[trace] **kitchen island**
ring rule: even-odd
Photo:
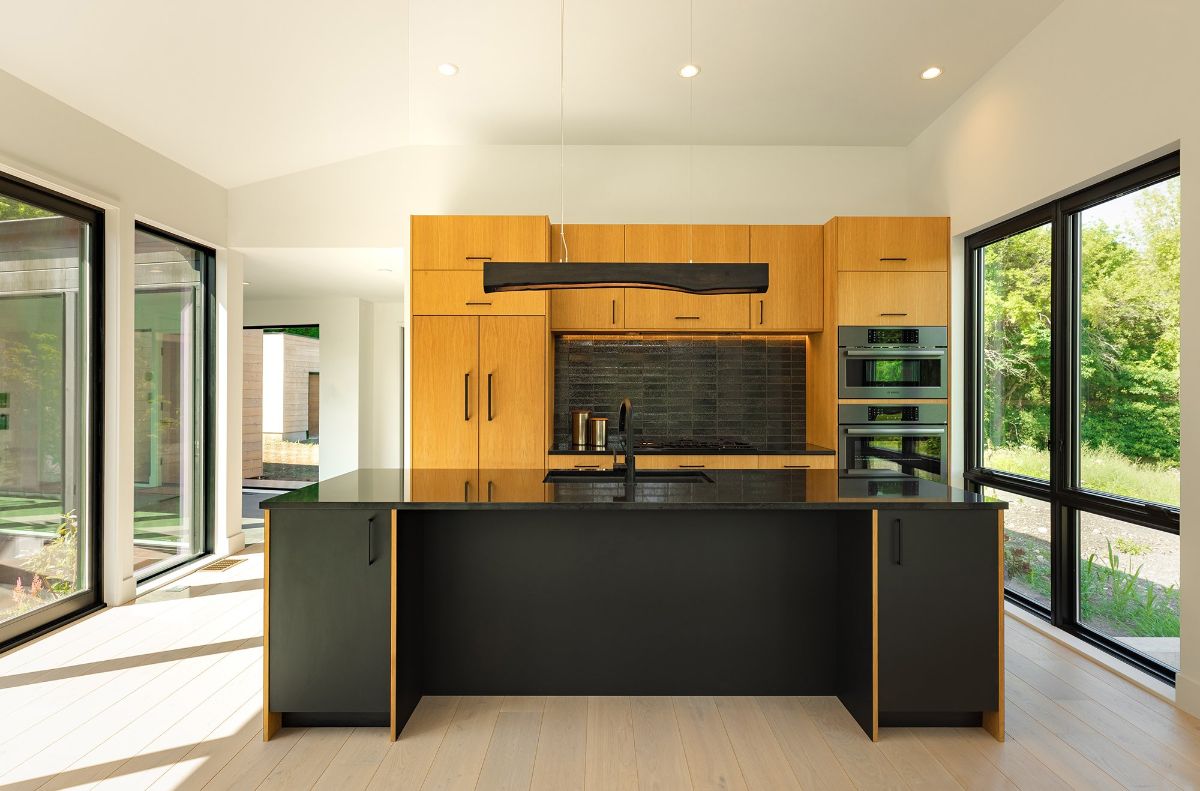
[[[886,725],[978,725],[1003,739],[1003,503],[930,481],[890,477],[840,477],[835,470],[639,471],[633,486],[606,474],[553,470],[548,484],[542,471],[359,470],[266,501],[265,660],[264,739],[286,725],[388,725],[396,738],[422,695],[836,695],[872,739]]]

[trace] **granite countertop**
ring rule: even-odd
[[[752,448],[734,448],[706,449],[702,448],[680,449],[640,448],[636,450],[636,456],[652,455],[835,455],[835,450],[810,443],[797,444],[780,442],[767,444]],[[547,453],[554,455],[611,455],[615,452],[619,454],[624,453],[619,446],[610,445],[604,449],[583,448],[567,443],[556,443]]]
[[[869,510],[879,508],[1004,509],[1007,503],[932,481],[886,475],[842,477],[837,470],[703,470],[709,481],[654,480],[656,471],[643,471],[637,485],[628,489],[622,481],[574,481],[542,485],[543,470],[436,470],[362,469],[263,501],[263,508],[328,507],[415,510],[517,510],[644,509],[752,509]],[[488,490],[488,482],[495,482],[496,491],[508,493],[508,502],[463,502],[460,498],[465,482],[471,482],[470,491]],[[513,491],[528,499],[514,502]]]

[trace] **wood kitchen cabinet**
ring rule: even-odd
[[[483,289],[482,271],[413,271],[412,276],[412,315],[546,315],[548,302],[546,292],[536,291],[524,291],[485,293]]]
[[[838,222],[838,270],[877,271],[947,271],[949,254],[949,217],[839,217]]]
[[[838,273],[838,324],[849,326],[890,325],[905,326],[944,326],[948,324],[947,276],[945,272],[842,271]]]
[[[590,330],[619,329],[624,327],[625,293],[624,288],[596,288],[592,289],[558,289],[550,292],[550,324],[552,330]],[[570,261],[596,263],[621,262],[625,260],[624,225],[567,224],[566,228],[567,252]],[[564,257],[560,225],[551,225],[551,261],[561,261]]]
[[[751,226],[749,230],[749,261],[769,263],[769,286],[766,294],[750,294],[750,329],[758,331],[821,331],[823,315],[823,230],[821,226],[771,225],[767,226]]]
[[[545,456],[546,340],[545,318],[531,316],[414,316],[412,328],[412,456],[414,469],[543,469]],[[468,499],[478,499],[478,494],[468,495]]]
[[[751,454],[717,454],[695,455],[660,454],[645,454],[636,456],[635,462],[637,469],[648,470],[683,469],[756,469],[758,465],[758,456]]]
[[[831,454],[779,455],[773,454],[758,455],[758,469],[834,469],[837,465],[836,455]]]
[[[749,329],[749,295],[698,295],[653,289],[626,288],[625,293],[625,329],[696,331]],[[750,259],[749,225],[625,225],[625,260],[630,262],[677,263],[692,261],[699,263],[708,262],[747,263]]]
[[[548,260],[549,244],[548,218],[544,216],[412,216],[411,221],[411,265],[413,270],[482,270],[484,261],[543,262]]]

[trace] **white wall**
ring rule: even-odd
[[[262,373],[262,429],[264,433],[272,433],[283,434],[283,418],[284,352],[283,335],[277,333],[262,335],[263,354]]]
[[[365,400],[364,391],[370,392],[372,348],[369,330],[372,314],[371,305],[355,298],[315,298],[300,300],[246,300],[244,307],[244,326],[273,326],[315,324],[320,326],[320,416],[321,440],[319,475],[321,480],[370,465],[371,441],[370,404]]]
[[[1195,97],[1200,65],[1200,5],[1192,0],[1066,0],[910,145],[914,209],[919,213],[950,214],[954,233],[955,327],[959,328],[957,370],[961,370],[962,235],[1182,145],[1183,159],[1183,305],[1194,304],[1200,291],[1200,243],[1200,203],[1189,198],[1200,190],[1200,104]],[[1200,461],[1200,376],[1196,350],[1200,347],[1200,324],[1184,309],[1182,335],[1183,490],[1181,544],[1182,671],[1176,684],[1179,704],[1200,715],[1200,498],[1197,487],[1187,485]],[[961,382],[958,378],[954,421],[961,428]],[[953,459],[953,473],[962,475],[961,446]]]
[[[232,350],[240,337],[240,284],[240,264],[224,252],[227,224],[227,192],[222,188],[0,70],[0,169],[105,209],[105,414],[103,551],[104,575],[102,595],[107,604],[119,604],[132,598],[135,589],[132,554],[134,475],[131,436],[133,421],[133,314],[134,220],[142,220],[218,248],[218,343],[240,359],[240,349]],[[217,549],[240,549],[240,507],[236,509],[228,502],[216,514]],[[240,405],[240,372],[221,364],[218,370],[218,419],[231,402]],[[230,439],[240,441],[240,425],[219,437],[217,456],[224,459]]]

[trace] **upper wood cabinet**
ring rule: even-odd
[[[947,271],[949,252],[949,219],[945,217],[838,217],[838,269],[843,270],[884,271]]]
[[[548,219],[544,216],[412,216],[411,221],[411,265],[413,270],[481,270],[485,260],[541,262],[548,261],[549,241]]]
[[[548,299],[545,291],[523,291],[488,293],[483,292],[482,271],[426,271],[412,272],[411,302],[413,315],[528,315],[545,316],[547,309]]]
[[[695,262],[723,262],[744,263],[750,260],[749,225],[625,225],[625,261],[632,262],[668,263]],[[625,328],[649,330],[749,330],[749,296],[744,294],[706,296],[652,289],[626,288],[625,293]]]
[[[943,326],[948,324],[948,290],[946,272],[869,272],[847,271],[838,273],[838,324],[852,326],[889,325],[906,326]]]
[[[772,225],[749,227],[750,258],[750,262],[765,262],[769,264],[769,287],[767,293],[750,295],[750,329],[765,331],[821,331],[823,315],[823,226]]]
[[[624,288],[598,288],[594,289],[558,289],[550,292],[551,330],[587,330],[618,329],[624,327]],[[570,262],[624,262],[624,225],[567,224],[566,228],[567,252]],[[564,256],[560,225],[551,225],[551,261],[562,261]]]

